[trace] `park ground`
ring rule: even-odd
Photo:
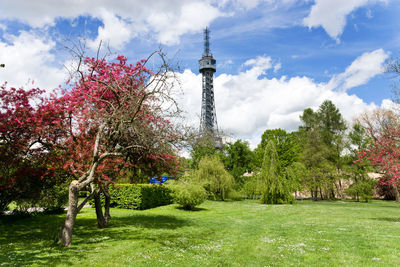
[[[208,201],[204,203],[195,211],[185,211],[174,205],[165,206],[143,211],[112,209],[111,213],[112,217],[108,228],[100,229],[96,228],[96,216],[93,208],[85,208],[78,216],[74,234],[73,244],[68,248],[59,248],[56,243],[58,229],[66,215],[49,215],[41,214],[16,220],[9,218],[0,219],[0,266],[187,266],[400,266],[400,203],[374,200],[370,203],[344,202],[321,202],[301,201],[294,205],[264,205],[252,200],[235,202],[222,202]]]

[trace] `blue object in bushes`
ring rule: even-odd
[[[175,178],[171,176],[162,176],[161,179],[159,177],[155,176],[150,178],[150,184],[168,184],[168,180],[173,179]]]

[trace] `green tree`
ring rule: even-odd
[[[304,185],[306,184],[307,179],[309,176],[309,172],[303,163],[299,162],[294,162],[289,166],[285,169],[285,173],[290,186],[291,190],[297,193],[297,191],[301,191],[304,189]]]
[[[213,198],[218,199],[224,200],[228,196],[229,192],[233,190],[234,184],[234,178],[226,171],[222,162],[217,155],[203,157],[199,162],[197,171],[196,169],[193,175],[196,180],[201,183]]]
[[[293,203],[294,199],[290,191],[290,186],[287,180],[282,175],[280,171],[280,165],[278,155],[276,151],[274,142],[271,139],[266,146],[264,156],[262,167],[258,179],[259,184],[258,186],[261,190],[261,202],[265,204],[276,204]]]
[[[193,144],[191,145],[192,149],[190,153],[191,158],[192,162],[192,168],[197,168],[199,163],[203,158],[208,156],[209,157],[215,155],[220,155],[220,153],[218,149],[216,149],[214,142],[212,138],[207,136],[202,136],[200,137],[195,139]]]
[[[336,182],[340,181],[341,177],[342,164],[341,155],[345,147],[344,137],[345,135],[346,125],[339,111],[331,101],[325,100],[320,106],[317,112],[309,108],[305,109],[300,117],[303,124],[299,128],[302,138],[302,160],[306,167],[310,172],[310,179],[308,179],[308,185],[312,193],[312,197],[317,197],[319,192],[321,198],[327,197],[329,199],[335,196],[335,191],[338,187]]]
[[[351,195],[355,197],[358,202],[361,196],[366,202],[373,194],[373,188],[375,185],[374,181],[368,177],[368,171],[372,170],[368,161],[358,161],[358,153],[365,150],[370,142],[370,139],[366,133],[364,128],[359,124],[357,123],[353,125],[351,132],[348,134],[347,147],[348,153],[342,157],[345,172],[348,174],[348,178],[353,182],[352,186],[348,189],[346,193]]]
[[[228,143],[224,146],[223,155],[223,161],[226,168],[229,172],[235,179],[236,184],[239,186],[243,184],[243,174],[247,171],[252,171],[253,166],[252,165],[254,156],[252,151],[250,150],[249,143],[238,139],[235,143]]]
[[[281,166],[283,169],[289,166],[294,162],[298,160],[300,152],[300,148],[297,142],[296,137],[296,133],[288,133],[282,129],[269,129],[264,132],[261,138],[261,142],[255,150],[254,152],[255,156],[255,162],[260,167],[263,161],[265,146],[272,140],[275,144],[276,149]]]

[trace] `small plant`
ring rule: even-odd
[[[183,209],[188,210],[193,210],[197,206],[204,202],[207,198],[207,193],[205,189],[200,185],[196,184],[191,184],[183,182],[179,183],[177,183],[171,186],[171,187],[173,191],[172,195],[175,203],[181,205]]]

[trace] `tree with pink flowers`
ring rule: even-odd
[[[77,77],[73,82],[69,82],[69,88],[58,93],[44,96],[44,92],[38,89],[27,90],[1,87],[2,107],[0,126],[2,156],[12,161],[11,155],[17,155],[21,162],[31,159],[47,158],[45,171],[55,170],[60,168],[69,172],[74,178],[69,187],[68,210],[65,221],[60,231],[60,241],[63,246],[70,246],[72,239],[72,233],[77,215],[90,198],[94,198],[98,227],[105,227],[110,219],[108,185],[112,182],[122,168],[127,166],[151,168],[156,173],[167,171],[174,174],[178,165],[175,149],[182,139],[176,126],[170,120],[178,115],[178,110],[171,96],[171,91],[175,80],[174,73],[165,60],[163,53],[155,52],[150,57],[158,56],[159,68],[153,72],[146,66],[149,59],[139,61],[134,65],[128,64],[127,58],[121,55],[115,61],[109,62],[105,60],[80,56],[76,71]],[[10,177],[7,182],[2,176],[0,187],[12,187],[14,180],[22,177]],[[78,205],[78,191],[89,191],[88,197]],[[102,193],[105,197],[104,212],[100,199]],[[10,151],[3,151],[3,147],[7,147]],[[45,174],[37,174],[41,177]]]
[[[382,109],[378,109],[371,112],[366,112],[359,117],[358,121],[365,129],[371,140],[370,144],[367,149],[366,149],[358,153],[358,162],[366,160],[372,164],[370,165],[383,175],[378,181],[378,185],[387,185],[392,186],[397,200],[398,202],[400,199],[398,188],[400,181],[400,130],[398,117],[394,113],[393,111]]]

